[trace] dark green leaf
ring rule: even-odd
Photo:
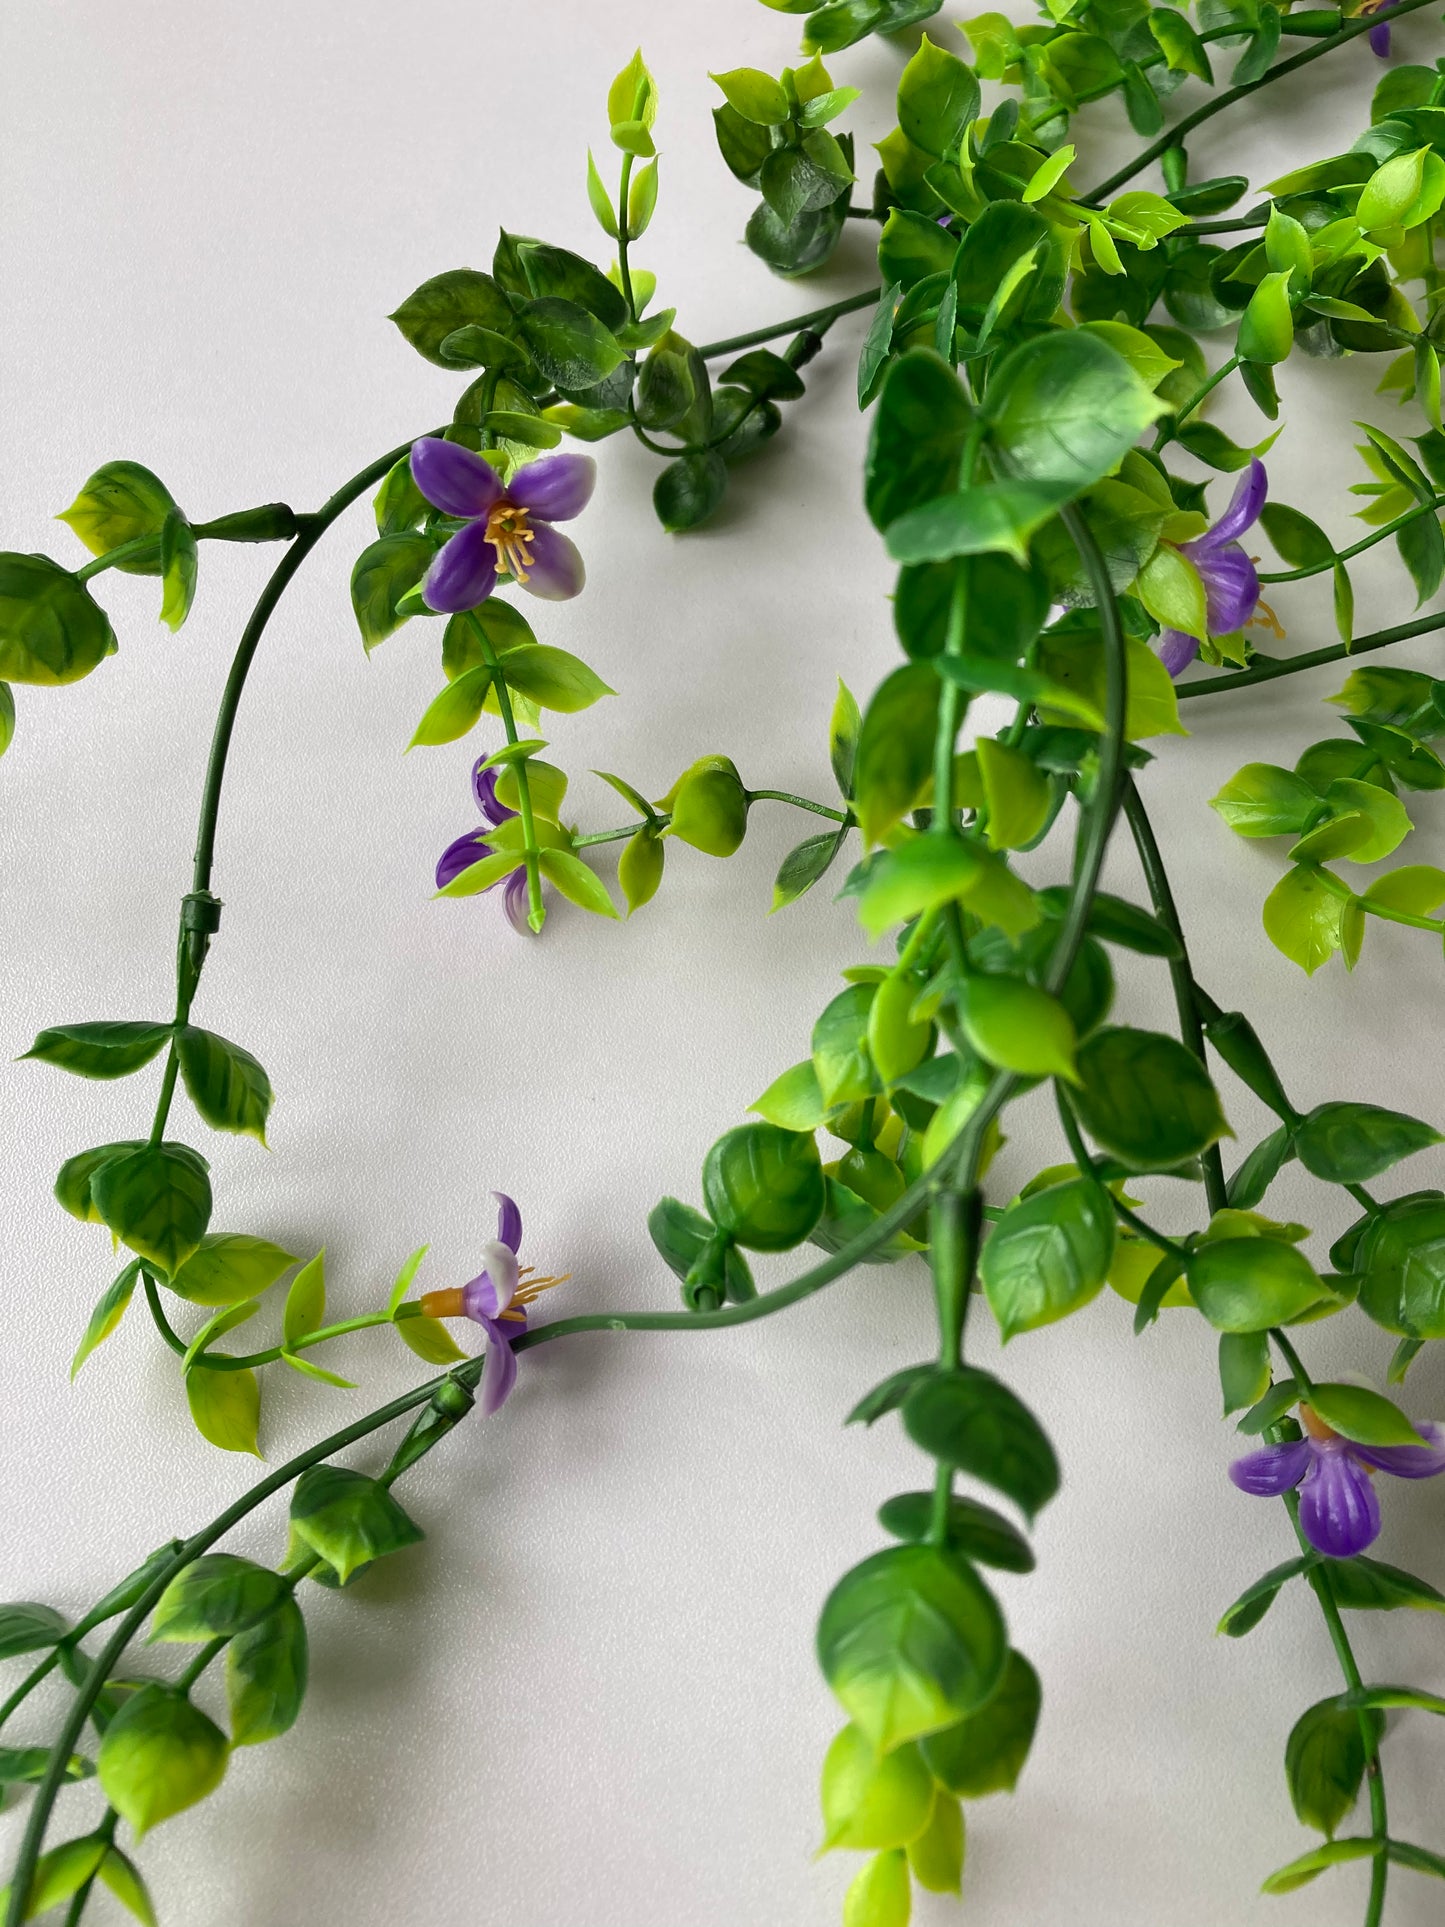
[[[470,323],[500,333],[512,327],[513,318],[510,305],[492,277],[468,268],[445,272],[423,283],[390,317],[411,345],[430,361],[442,367],[466,366],[447,357],[441,350],[444,338]]]
[[[43,1604],[23,1602],[0,1606],[0,1660],[51,1647],[69,1630],[69,1621],[57,1611]]]
[[[343,1467],[323,1465],[310,1468],[298,1481],[292,1498],[290,1514],[293,1536],[322,1559],[343,1585],[358,1570],[379,1558],[422,1540],[423,1535],[386,1488],[373,1480]]]
[[[102,1163],[91,1181],[92,1198],[101,1222],[142,1258],[149,1259],[170,1275],[195,1251],[207,1228],[212,1200],[205,1161],[183,1144],[163,1143],[127,1153]]]
[[[757,1251],[789,1250],[806,1239],[823,1212],[824,1200],[823,1176],[815,1142],[810,1134],[787,1131],[761,1121],[738,1126],[713,1143],[703,1166],[703,1198],[713,1222],[743,1246]]]
[[[1336,1699],[1327,1699],[1312,1706],[1301,1716],[1290,1733],[1285,1752],[1286,1779],[1299,1821],[1331,1836],[1356,1802],[1366,1767],[1366,1753],[1360,1712],[1342,1708]],[[1383,1731],[1384,1719],[1377,1713],[1365,1716],[1377,1743]]]
[[[931,1364],[921,1364],[895,1372],[867,1393],[848,1414],[846,1423],[860,1422],[870,1426],[883,1416],[899,1408],[912,1389],[933,1375],[937,1368]],[[900,1533],[900,1537],[922,1537],[922,1534]]]
[[[1259,1206],[1281,1168],[1295,1155],[1290,1128],[1282,1125],[1256,1145],[1230,1179],[1228,1189],[1228,1204],[1235,1209],[1250,1210]]]
[[[1030,1749],[1041,1705],[1041,1685],[1035,1669],[1021,1653],[1011,1649],[995,1692],[979,1709],[955,1725],[925,1737],[920,1743],[925,1761],[936,1779],[958,1798],[977,1799],[995,1792],[1013,1792]]]
[[[1203,1065],[1182,1044],[1162,1034],[1114,1026],[1097,1032],[1081,1044],[1077,1059],[1081,1085],[1072,1100],[1085,1127],[1099,1144],[1133,1168],[1165,1167],[1199,1154],[1228,1130],[1217,1095]]]
[[[405,532],[384,536],[364,550],[354,566],[351,581],[353,607],[365,647],[369,650],[396,630],[406,618],[398,605],[421,582],[437,550],[432,538],[415,533]]]
[[[972,410],[955,373],[930,350],[914,349],[893,363],[884,378],[871,433],[865,472],[865,505],[876,527],[884,530],[905,511],[951,491],[956,485],[959,461]]]
[[[294,1599],[288,1599],[275,1610],[232,1640],[227,1650],[226,1687],[230,1710],[233,1746],[257,1744],[284,1734],[296,1721],[306,1689],[308,1672],[308,1642],[304,1619]]]
[[[158,1600],[153,1615],[151,1639],[165,1641],[204,1641],[216,1636],[240,1633],[271,1612],[288,1594],[288,1584],[280,1574],[246,1559],[226,1553],[203,1554],[178,1573]]]
[[[1312,1562],[1307,1558],[1295,1558],[1272,1569],[1246,1589],[1227,1610],[1218,1625],[1217,1632],[1236,1638],[1244,1636],[1265,1616],[1281,1588],[1288,1582],[1304,1573]]]
[[[1442,1142],[1442,1133],[1424,1122],[1373,1105],[1339,1102],[1322,1104],[1309,1113],[1295,1131],[1294,1144],[1301,1163],[1314,1175],[1334,1184],[1361,1183],[1375,1177],[1409,1155]]]
[[[87,675],[118,646],[108,618],[79,579],[43,555],[0,553],[0,679],[13,683],[48,686],[71,683]]]
[[[715,450],[698,450],[670,462],[659,474],[653,489],[654,508],[663,527],[670,532],[682,532],[699,525],[715,512],[727,492],[727,471],[724,461]]]
[[[1014,351],[991,376],[985,405],[990,437],[1009,473],[1025,479],[1060,484],[1075,494],[1110,473],[1146,427],[1167,409],[1120,355],[1098,336],[1077,329],[1045,334]]]
[[[910,1392],[903,1405],[904,1429],[925,1452],[996,1487],[1032,1518],[1057,1492],[1060,1472],[1053,1450],[1036,1419],[1010,1389],[990,1374],[973,1368],[937,1372]]]
[[[268,1076],[256,1058],[241,1047],[217,1035],[188,1024],[177,1033],[177,1052],[186,1088],[202,1117],[213,1129],[251,1135],[265,1144],[265,1126],[273,1095]]]
[[[947,1542],[952,1550],[973,1561],[1016,1573],[1033,1571],[1036,1557],[1025,1539],[1004,1515],[978,1501],[954,1494],[950,1497],[947,1515]],[[885,1502],[878,1512],[879,1523],[894,1537],[913,1542],[925,1540],[931,1529],[936,1495],[930,1491],[899,1494]]]
[[[574,302],[550,297],[528,303],[521,312],[520,324],[528,345],[542,373],[562,391],[580,391],[596,386],[625,360],[623,351],[607,328],[588,311]]]
[[[855,810],[867,841],[877,842],[917,804],[930,778],[939,699],[939,681],[929,663],[912,663],[893,671],[874,693],[862,720],[854,772]]]
[[[1112,1201],[1102,1186],[1082,1177],[1032,1193],[1009,1207],[985,1243],[979,1268],[984,1288],[1005,1342],[1014,1335],[1053,1322],[1086,1305],[1103,1286],[1114,1251],[1115,1225]]]

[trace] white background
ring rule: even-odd
[[[465,1428],[405,1488],[428,1542],[345,1596],[308,1596],[315,1662],[308,1707],[293,1736],[236,1758],[224,1790],[142,1851],[167,1927],[506,1922],[509,1927],[807,1927],[836,1920],[847,1855],[815,1867],[817,1763],[838,1719],[810,1655],[816,1611],[837,1574],[880,1544],[873,1507],[928,1473],[890,1420],[868,1435],[840,1424],[861,1391],[930,1346],[927,1278],[913,1266],[859,1274],[785,1317],[726,1335],[579,1339],[529,1356],[504,1417]],[[640,254],[699,341],[791,314],[868,283],[868,229],[802,287],[778,283],[738,243],[751,202],[714,152],[707,70],[790,59],[796,24],[747,0],[241,4],[33,2],[0,20],[0,314],[5,546],[81,559],[56,513],[100,460],[125,455],[155,467],[197,519],[279,495],[308,508],[383,449],[447,416],[458,382],[414,356],[384,317],[418,281],[451,265],[486,266],[499,222],[598,253],[582,189],[587,142],[608,168],[604,89],[641,36],[661,84],[662,204]],[[310,561],[261,648],[236,737],[216,866],[226,910],[196,1017],[258,1052],[278,1090],[269,1151],[176,1121],[213,1159],[217,1223],[327,1252],[337,1315],[377,1305],[405,1253],[429,1239],[426,1285],[467,1279],[499,1186],[521,1199],[528,1260],[574,1276],[548,1312],[675,1304],[643,1219],[662,1191],[693,1197],[705,1147],[806,1044],[812,1017],[866,947],[824,890],[769,921],[772,871],[809,824],[764,805],[733,863],[674,848],[661,898],[625,926],[562,909],[537,945],[512,935],[495,901],[431,902],[434,856],[471,822],[468,745],[401,755],[439,679],[436,629],[414,623],[365,661],[348,608],[347,572],[370,527],[359,508]],[[967,1904],[978,1927],[1216,1927],[1358,1920],[1365,1875],[1353,1867],[1289,1900],[1258,1898],[1262,1875],[1312,1844],[1291,1813],[1279,1761],[1292,1719],[1340,1684],[1312,1599],[1296,1587],[1244,1643],[1212,1637],[1224,1605],[1291,1548],[1283,1513],[1232,1490],[1208,1331],[1175,1313],[1139,1342],[1109,1293],[1077,1318],[1013,1346],[1003,1367],[1057,1439],[1067,1485],[1038,1528],[1038,1574],[1000,1582],[1015,1638],[1043,1673],[1046,1711],[1018,1794],[971,1808]],[[19,736],[3,767],[3,1571],[0,1592],[81,1608],[155,1543],[219,1511],[253,1475],[190,1431],[178,1375],[139,1307],[71,1388],[66,1365],[111,1267],[103,1234],[64,1217],[48,1190],[65,1155],[144,1126],[155,1082],[92,1086],[8,1058],[51,1021],[165,1015],[206,739],[230,651],[269,558],[207,546],[194,618],[178,638],[156,627],[154,583],[105,577],[122,651],[77,688],[19,693]],[[782,434],[704,533],[669,539],[651,517],[652,458],[623,441],[602,449],[599,496],[576,529],[591,575],[582,601],[540,610],[539,635],[583,654],[620,693],[552,732],[586,829],[623,820],[591,767],[619,769],[655,796],[699,753],[732,752],[750,783],[828,795],[825,725],[839,671],[864,696],[892,665],[887,566],[858,505],[857,320],[841,325]],[[1258,914],[1281,857],[1231,839],[1204,803],[1236,765],[1336,731],[1331,672],[1190,709],[1145,779],[1206,986],[1253,1011],[1302,1104],[1348,1095],[1439,1117],[1440,952],[1428,935],[1373,927],[1359,973],[1306,980],[1266,944]],[[1361,42],[1198,141],[1195,176],[1241,168],[1257,182],[1353,137],[1378,70]],[[1349,417],[1394,422],[1365,361],[1286,370],[1288,428],[1270,462],[1275,489],[1348,541]],[[272,1464],[416,1379],[413,1357],[379,1333],[334,1348],[357,1393],[267,1376],[263,1447]],[[1438,1845],[1440,1734],[1412,1715],[1386,1749],[1393,1829]],[[1400,1613],[1353,1620],[1367,1677],[1445,1686],[1441,1619]],[[1386,1482],[1383,1554],[1445,1582],[1439,1489]],[[872,42],[834,65],[872,93],[849,119],[863,140],[886,132],[901,50]],[[1384,1372],[1386,1336],[1349,1319],[1307,1335],[1317,1366]],[[994,1195],[1060,1154],[1045,1104],[1017,1111]],[[1123,1016],[1170,1022],[1164,968],[1124,957]],[[1359,571],[1362,628],[1411,612],[1399,567]],[[1335,1236],[1339,1201],[1294,1170],[1271,1200]],[[1294,648],[1333,639],[1322,600],[1294,589],[1279,598]],[[1397,1874],[1394,1927],[1439,1920],[1439,1890]],[[1095,178],[1122,137],[1113,106],[1083,118]],[[1445,1411],[1445,1375],[1427,1357],[1410,1381],[1416,1414]],[[274,1558],[284,1519],[273,1505],[235,1543]],[[1440,810],[1427,798],[1411,860],[1440,859]],[[1386,1193],[1442,1180],[1434,1152],[1381,1184]],[[1232,1083],[1227,1108],[1245,1147],[1266,1123]],[[1264,426],[1234,397],[1218,419],[1251,440]],[[1155,1185],[1153,1208],[1184,1225],[1189,1201]],[[969,1334],[974,1358],[996,1363],[985,1313]],[[1411,23],[1398,42],[1433,58],[1429,27]],[[1110,882],[1141,895],[1122,852]],[[1439,664],[1432,641],[1396,659]]]

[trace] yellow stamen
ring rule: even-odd
[[[1262,598],[1257,602],[1254,614],[1250,617],[1246,626],[1257,626],[1267,629],[1274,639],[1282,641],[1286,639],[1286,632],[1277,615]]]
[[[527,583],[532,565],[531,547],[536,539],[526,509],[503,499],[496,504],[489,514],[484,539],[496,549],[499,568],[508,573],[520,584]]]
[[[515,1293],[514,1303],[523,1305],[555,1286],[568,1282],[571,1274],[565,1274],[561,1276],[533,1277]]]

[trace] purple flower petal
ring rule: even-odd
[[[499,1208],[497,1239],[515,1253],[519,1250],[522,1233],[522,1222],[519,1208],[513,1199],[506,1194],[494,1191],[492,1195]]]
[[[486,1354],[480,1389],[480,1410],[483,1417],[491,1416],[504,1404],[514,1387],[518,1371],[517,1361],[502,1327],[492,1320],[484,1320],[487,1338]]]
[[[482,762],[486,759],[479,759],[474,767],[472,779],[474,794],[481,813],[488,823],[495,827],[518,814],[498,801],[496,793],[499,771],[495,766],[483,769]]]
[[[1201,537],[1196,539],[1200,545],[1215,548],[1236,540],[1257,521],[1267,495],[1268,479],[1264,464],[1256,457],[1252,457],[1248,468],[1241,477],[1223,516]]]
[[[1169,629],[1162,632],[1158,640],[1157,652],[1169,676],[1176,679],[1198,655],[1200,645],[1199,640],[1178,630]]]
[[[442,854],[436,866],[436,883],[438,889],[442,889],[464,871],[492,854],[491,846],[484,840],[484,831],[474,830],[453,841]]]
[[[528,920],[529,910],[529,894],[527,873],[524,865],[509,876],[504,894],[504,912],[512,926],[520,935],[529,936],[535,935]]]
[[[520,585],[529,593],[542,599],[557,600],[570,599],[580,592],[585,582],[585,570],[581,555],[571,540],[543,522],[534,526],[532,533],[531,563],[527,580]]]
[[[1240,629],[1253,615],[1259,599],[1260,585],[1255,567],[1241,547],[1232,544],[1193,558],[1206,590],[1208,628],[1211,635],[1226,635]]]
[[[446,515],[470,518],[485,515],[504,492],[497,471],[472,450],[439,438],[428,436],[413,445],[410,458],[412,476],[424,498]]]
[[[528,510],[533,519],[549,523],[574,518],[587,505],[595,488],[596,464],[593,458],[575,452],[543,457],[526,465],[514,476],[507,490],[508,498]]]
[[[1313,1456],[1313,1449],[1308,1439],[1297,1442],[1267,1446],[1233,1462],[1229,1468],[1229,1478],[1240,1490],[1255,1496],[1276,1497],[1298,1485],[1308,1472]]]
[[[1417,1425],[1416,1430],[1429,1442],[1422,1446],[1376,1447],[1354,1444],[1351,1449],[1357,1458],[1396,1477],[1417,1479],[1435,1476],[1445,1471],[1445,1436],[1438,1425],[1428,1422]]]
[[[1367,38],[1371,51],[1380,58],[1388,58],[1391,51],[1391,28],[1387,21],[1382,20],[1370,29]],[[1395,0],[1386,0],[1374,10],[1383,15],[1393,10]]]
[[[432,562],[422,583],[423,600],[436,612],[452,614],[473,609],[489,597],[497,582],[496,552],[486,537],[486,523],[474,519],[449,539]]]
[[[1313,1448],[1313,1463],[1300,1488],[1300,1526],[1310,1543],[1329,1557],[1345,1559],[1357,1555],[1375,1540],[1381,1529],[1380,1507],[1369,1474],[1353,1455],[1353,1449],[1342,1440],[1318,1442]]]

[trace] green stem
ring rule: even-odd
[[[0,1707],[0,1728],[1,1730],[35,1687],[42,1683],[60,1662],[60,1649],[57,1645],[44,1657],[19,1684]]]
[[[1276,65],[1258,79],[1229,88],[1186,116],[1142,150],[1128,164],[1097,185],[1083,200],[1096,203],[1111,195],[1171,147],[1181,145],[1188,134],[1226,108],[1323,57],[1379,24],[1376,15],[1365,15],[1345,23],[1338,32],[1318,41]],[[1433,0],[1398,0],[1389,17],[1393,22],[1429,4]]]
[[[1153,444],[1153,452],[1158,453],[1177,437],[1178,430],[1200,406],[1210,393],[1238,367],[1239,355],[1233,355],[1201,385],[1180,410],[1160,427]]]
[[[1375,1727],[1367,1708],[1358,1709],[1359,1730],[1366,1763],[1365,1773],[1371,1820],[1371,1838],[1377,1847],[1371,1863],[1371,1880],[1363,1927],[1380,1927],[1384,1914],[1389,1865],[1387,1854],[1388,1824],[1386,1793]],[[1343,1620],[1328,1567],[1321,1561],[1309,1566],[1306,1577],[1316,1596],[1343,1676],[1351,1693],[1363,1693],[1363,1680]],[[1308,1556],[1315,1552],[1300,1526],[1298,1493],[1293,1490],[1283,1496],[1301,1551]]]
[[[98,1878],[98,1869],[82,1885],[76,1892],[66,1913],[66,1927],[75,1927],[81,1920]],[[100,1823],[93,1831],[95,1836],[104,1840],[108,1845],[113,1841],[120,1815],[112,1808],[108,1808]]]
[[[1109,1188],[1101,1176],[1097,1164],[1080,1131],[1075,1113],[1062,1084],[1055,1079],[1056,1100],[1062,1127],[1074,1162],[1081,1173],[1094,1179],[1107,1194],[1117,1217],[1150,1243],[1170,1253],[1183,1264],[1192,1256],[1188,1247],[1151,1226]]]
[[[1262,573],[1258,577],[1261,583],[1274,584],[1305,579],[1331,570],[1336,562],[1344,562],[1352,559],[1425,515],[1437,513],[1445,506],[1445,494],[1428,503],[1418,503],[1407,512],[1374,530],[1358,542],[1325,561],[1291,570]]]
[[[713,359],[765,343],[782,335],[807,330],[816,331],[845,315],[876,304],[882,292],[881,287],[873,287],[835,303],[780,322],[704,345],[699,351],[704,359]]]
[[[529,911],[528,922],[533,932],[540,933],[545,919],[541,893],[541,875],[534,814],[526,762],[523,758],[512,765],[517,792],[518,810],[524,843],[523,853],[527,875]],[[492,679],[507,742],[510,746],[519,740],[508,686],[493,644],[473,614],[470,620],[481,647],[484,659],[493,672]]]
[[[634,157],[630,152],[624,152],[621,167],[618,206],[618,268],[622,294],[627,305],[629,320],[635,324],[638,318],[637,309],[629,261],[629,248],[632,237],[630,228],[629,205],[630,186]]]
[[[775,800],[824,817],[841,824],[849,820],[848,813],[794,794],[777,790],[761,789],[746,792],[749,804],[759,800]]]
[[[825,818],[842,826],[851,826],[853,819],[851,814],[789,792],[769,789],[746,791],[748,805],[763,800],[775,800]],[[660,832],[671,822],[671,813],[660,811],[654,815],[619,827],[574,838],[572,847],[576,849],[629,839],[640,830],[649,829]]]
[[[84,582],[131,559],[143,556],[159,558],[159,537],[155,535],[142,535],[131,539],[91,561],[75,572],[77,579]]]
[[[1163,859],[1144,804],[1132,777],[1125,777],[1123,807],[1137,851],[1154,911],[1174,939],[1177,955],[1168,961],[1181,1038],[1201,1062],[1208,1063],[1201,1015],[1185,937]],[[1211,1214],[1227,1206],[1227,1187],[1218,1143],[1210,1145],[1202,1157],[1206,1196]]]
[[[1353,657],[1436,631],[1445,626],[1445,613],[1436,612],[1393,627],[1291,658],[1256,657],[1250,668],[1216,677],[1201,676],[1176,687],[1176,696],[1181,700],[1201,695],[1222,693],[1247,687]]]
[[[1429,930],[1437,934],[1445,933],[1445,920],[1430,918],[1419,914],[1402,911],[1363,896],[1355,898],[1362,911],[1388,921],[1407,926]]]
[[[1284,1332],[1278,1328],[1271,1328],[1269,1335],[1289,1367],[1295,1383],[1302,1395],[1307,1396],[1313,1392],[1313,1382],[1305,1368],[1295,1348]]]

